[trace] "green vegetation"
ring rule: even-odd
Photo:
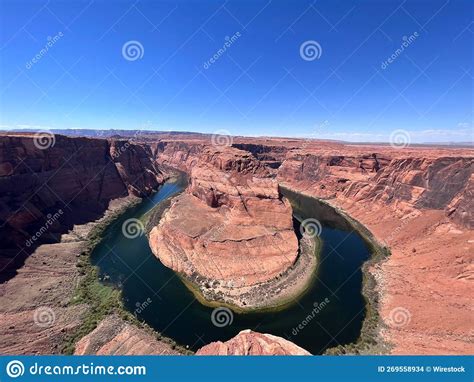
[[[99,279],[99,273],[98,268],[91,263],[91,255],[94,249],[101,241],[105,234],[106,230],[116,222],[125,211],[136,206],[142,200],[136,200],[117,211],[108,218],[100,222],[89,234],[87,238],[87,246],[81,254],[77,266],[82,277],[80,282],[72,298],[69,302],[70,305],[86,305],[87,309],[83,316],[81,325],[72,333],[68,336],[61,349],[61,354],[73,354],[75,349],[75,344],[83,337],[93,331],[102,320],[111,314],[115,314],[124,320],[144,330],[153,335],[156,339],[169,345],[178,352],[185,354],[192,354],[192,352],[177,344],[171,339],[163,336],[138,319],[124,307],[122,297],[121,291],[111,286],[103,284]]]

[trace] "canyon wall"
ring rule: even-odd
[[[182,354],[173,349],[172,345],[158,340],[151,331],[132,325],[115,315],[111,315],[102,320],[97,327],[93,331],[82,338],[76,343],[74,355],[179,355]]]
[[[383,322],[380,333],[393,347],[393,354],[470,354],[474,352],[472,325],[474,306],[471,298],[474,278],[474,235],[473,180],[474,158],[473,151],[468,149],[430,148],[426,147],[393,149],[389,147],[359,146],[344,145],[337,148],[314,145],[304,150],[289,150],[278,172],[278,181],[284,186],[303,193],[320,198],[359,221],[374,234],[375,239],[390,249],[391,255],[384,261],[371,267],[370,272],[374,275],[379,299],[378,310]],[[374,150],[380,168],[375,172]]]
[[[103,214],[111,200],[129,195],[142,196],[149,193],[163,182],[163,174],[154,163],[150,148],[130,141],[71,138],[58,135],[45,146],[35,136],[22,134],[0,136],[0,240],[2,244],[0,251],[0,274],[3,279],[10,277],[32,251],[40,244],[58,242],[60,235],[71,229],[74,224],[81,224],[95,220]]]
[[[303,153],[290,153],[278,172],[279,182],[296,185],[300,189],[309,189],[311,194],[324,198],[342,198],[358,202],[377,203],[391,206],[406,212],[428,209],[445,211],[446,215],[468,228],[474,228],[474,217],[470,208],[472,201],[472,175],[474,167],[473,159],[460,156],[428,157],[419,154],[402,156],[401,153],[388,153],[378,154],[377,158],[380,168],[376,173],[373,169],[375,161],[370,154],[354,155],[336,155]],[[358,165],[361,160],[363,169]]]

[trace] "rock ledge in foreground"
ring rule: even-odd
[[[289,341],[277,336],[255,332],[248,329],[242,331],[236,336],[225,342],[218,341],[208,344],[197,351],[196,355],[311,355],[309,352]]]

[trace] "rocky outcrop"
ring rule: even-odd
[[[278,168],[281,164],[284,159],[288,149],[287,147],[283,146],[276,145],[256,144],[243,141],[242,143],[238,142],[232,144],[232,147],[249,152],[257,159],[262,163],[267,166],[271,168]]]
[[[150,245],[154,253],[167,266],[197,282],[205,294],[223,295],[223,299],[232,298],[231,302],[243,307],[249,307],[249,301],[242,301],[238,296],[245,292],[237,288],[247,288],[276,278],[294,264],[298,251],[298,242],[293,229],[291,207],[288,202],[280,198],[276,182],[266,168],[248,153],[231,147],[217,148],[210,146],[173,143],[167,145],[159,156],[161,163],[184,169],[190,174],[191,183],[186,193],[176,198],[157,226],[150,232]]]
[[[447,212],[452,221],[456,223],[461,226],[469,228],[470,230],[474,230],[474,175],[471,170],[471,174],[466,186],[453,198],[447,208]]]
[[[217,341],[203,347],[197,351],[196,355],[310,355],[310,353],[295,344],[280,337],[268,334],[263,334],[249,330],[245,330],[226,342]]]
[[[82,224],[99,218],[107,208],[111,200],[129,195],[143,196],[155,189],[163,182],[163,175],[154,163],[150,148],[131,141],[124,141],[81,138],[71,138],[58,135],[45,137],[50,140],[42,143],[35,135],[15,134],[0,136],[0,240],[2,244],[0,251],[0,278],[5,279],[11,277],[25,259],[39,244],[58,242],[61,234],[67,232],[76,224]]]
[[[88,313],[89,307],[86,303],[76,304],[69,303],[77,292],[77,288],[84,276],[82,269],[78,265],[82,253],[87,250],[90,243],[89,237],[94,230],[106,224],[120,214],[132,203],[136,202],[137,198],[131,197],[111,200],[108,208],[103,217],[96,221],[81,225],[77,225],[67,234],[62,234],[60,243],[44,244],[35,249],[31,255],[26,258],[25,263],[19,271],[16,276],[0,284],[0,354],[57,354],[63,351],[64,344],[73,333],[80,328]]]
[[[174,349],[172,345],[156,339],[154,335],[143,329],[133,326],[114,315],[106,318],[90,333],[79,340],[76,344],[74,355],[179,355],[180,353]]]
[[[164,175],[155,162],[153,156],[151,148],[148,145],[136,143],[132,140],[110,140],[110,155],[124,184],[127,188],[129,194],[140,196],[148,195],[157,189],[164,179]]]

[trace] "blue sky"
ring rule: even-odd
[[[355,141],[387,141],[391,132],[397,129],[408,130],[413,142],[473,141],[473,5],[472,1],[237,1],[29,1],[1,0],[0,5],[1,128],[38,128],[141,129],[213,132],[224,129],[235,135],[262,135],[325,138]],[[129,56],[123,46],[130,42],[138,48],[139,56]],[[317,50],[317,56],[311,56],[311,45]],[[305,42],[309,50],[300,49]]]

